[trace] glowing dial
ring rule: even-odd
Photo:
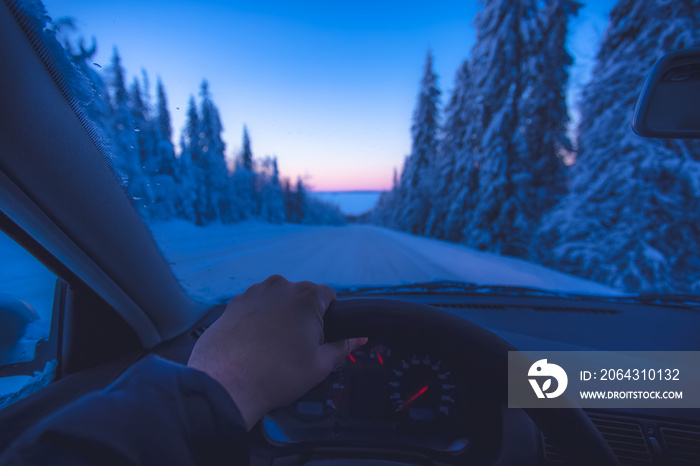
[[[400,417],[407,417],[416,421],[432,421],[438,418],[451,415],[454,407],[456,386],[453,381],[449,370],[439,361],[433,361],[429,356],[419,357],[414,355],[396,360],[389,378],[390,393],[389,397],[394,413]]]

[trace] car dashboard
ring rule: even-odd
[[[294,403],[269,413],[263,420],[262,428],[268,441],[277,445],[304,443],[342,444],[360,447],[373,446],[459,455],[464,454],[486,456],[495,452],[496,445],[492,441],[500,432],[500,408],[487,386],[470,382],[468,362],[461,360],[441,346],[396,339],[372,340],[354,351],[323,381]]]
[[[408,335],[398,333],[371,340],[353,352],[324,380],[295,402],[268,414],[260,425],[252,464],[339,464],[340,459],[355,458],[350,464],[373,464],[564,464],[557,446],[544,436],[523,411],[505,408],[495,395],[497,390],[475,376],[469,362],[425,328]],[[698,350],[695,331],[700,325],[700,312],[675,306],[665,307],[595,299],[575,300],[544,296],[539,297],[416,293],[412,294],[373,296],[428,304],[459,315],[492,331],[522,350],[678,350]],[[700,409],[606,409],[585,411],[610,445],[622,464],[700,464]],[[258,454],[263,450],[274,451],[273,457]]]

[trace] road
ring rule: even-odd
[[[608,287],[560,273],[525,261],[477,251],[462,245],[408,234],[376,226],[354,224],[343,226],[272,225],[254,222],[196,227],[184,221],[151,224],[152,231],[165,256],[172,265],[176,274],[190,294],[205,301],[223,300],[274,274],[280,274],[293,281],[307,280],[325,283],[335,287],[391,285],[441,280],[453,280],[489,284],[519,285],[590,294],[617,294]]]

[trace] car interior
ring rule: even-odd
[[[601,464],[660,465],[700,464],[700,409],[516,409],[507,407],[507,354],[514,350],[699,351],[700,307],[683,302],[665,303],[620,297],[564,296],[539,290],[512,292],[506,288],[470,289],[447,283],[357,290],[342,292],[326,314],[324,325],[327,341],[368,335],[369,342],[351,354],[327,379],[291,405],[270,412],[250,431],[251,465],[326,464],[437,465],[510,465]],[[23,361],[0,366],[0,377],[36,377],[54,360],[53,380],[42,388],[0,410],[0,452],[38,421],[84,395],[107,386],[133,364],[151,353],[184,364],[200,334],[222,313],[225,305],[196,302],[185,292],[105,160],[99,141],[70,93],[50,52],[33,31],[33,24],[12,1],[0,3],[0,103],[0,230],[55,275],[50,330]],[[23,307],[14,300],[3,308]]]

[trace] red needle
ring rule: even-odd
[[[381,365],[383,365],[383,359],[378,349],[375,348],[375,353]]]
[[[356,362],[356,361],[355,357],[351,354],[348,354],[348,357],[353,361],[351,362]]]
[[[402,404],[397,410],[397,412],[400,411],[416,400],[418,398],[424,393],[428,390],[428,386],[426,386],[421,389],[415,394],[409,398],[404,402]]]

